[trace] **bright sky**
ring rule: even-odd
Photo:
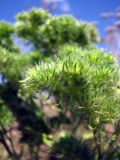
[[[106,11],[110,12],[115,11],[115,10],[119,5],[120,7],[120,0],[66,0],[63,2],[64,0],[43,0],[45,1],[59,1],[58,4],[58,8],[56,13],[60,13],[62,9],[69,9],[70,7],[70,12],[75,16],[84,20],[91,21],[97,21],[101,34],[104,35],[104,27],[110,24],[114,22],[111,20],[107,20],[107,21],[100,18],[99,16],[101,12],[106,12]],[[0,0],[0,20],[5,20],[10,22],[14,22],[15,20],[15,15],[19,12],[23,10],[27,10],[33,7],[41,7],[41,2],[42,0]]]

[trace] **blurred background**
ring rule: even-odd
[[[28,10],[34,7],[39,8],[43,8],[48,10],[54,15],[65,14],[69,14],[75,16],[76,18],[91,22],[95,24],[98,28],[100,35],[101,39],[101,43],[98,44],[98,46],[102,47],[102,48],[111,52],[117,56],[119,59],[120,57],[120,20],[119,22],[120,16],[120,0],[90,0],[40,0],[11,0],[13,1],[7,0],[1,0],[0,9],[0,20],[5,20],[14,23],[15,19],[15,15],[19,12],[24,10]]]
[[[73,134],[77,137],[81,136],[85,139],[90,147],[94,149],[93,136],[90,126],[86,127],[86,123],[88,118],[84,112],[76,113],[71,114],[73,111],[66,107],[59,109],[62,105],[60,100],[61,92],[64,94],[63,89],[55,91],[51,95],[51,90],[46,90],[41,93],[32,94],[20,81],[24,79],[25,74],[23,73],[29,68],[35,66],[38,62],[42,60],[49,63],[52,60],[54,53],[55,55],[61,46],[61,55],[67,53],[63,46],[70,38],[69,33],[75,32],[75,36],[81,41],[75,40],[72,41],[85,46],[93,41],[97,47],[103,50],[108,51],[116,56],[120,63],[120,0],[46,0],[0,0],[0,22],[5,21],[8,23],[1,23],[0,34],[0,41],[2,42],[0,45],[0,105],[3,106],[3,115],[0,110],[0,120],[2,119],[2,123],[0,123],[0,131],[2,130],[2,136],[0,134],[0,140],[7,139],[7,141],[2,141],[2,143],[6,145],[9,140],[8,149],[10,144],[11,148],[7,151],[12,158],[13,154],[17,157],[17,160],[26,160],[24,157],[32,157],[27,160],[31,160],[46,156],[48,160],[50,148],[48,146],[52,147],[52,140],[58,137],[66,136],[66,133]],[[49,23],[44,22],[44,18],[49,20],[48,13],[39,11],[37,15],[43,16],[43,20],[40,19],[40,25],[37,18],[37,21],[34,16],[35,10],[27,13],[32,17],[32,19],[20,12],[30,10],[33,8],[41,8],[49,11],[53,15],[70,15],[80,20],[94,24],[96,27],[88,24],[83,25],[79,30],[76,29],[78,25],[78,20],[75,24],[75,30],[74,27],[74,23],[73,19],[68,23],[67,19],[65,24],[69,23],[68,26],[68,30],[64,32],[65,26],[57,22],[54,26],[55,21],[51,21],[52,31],[56,30],[60,31],[52,33],[51,29],[47,31],[47,26],[49,29]],[[7,112],[10,110],[4,110],[4,104],[13,112],[16,118],[11,129],[9,130],[5,130],[1,127],[8,119],[12,124],[12,120],[8,117],[14,117]],[[75,79],[73,78],[73,82],[75,81],[75,85],[73,84],[73,90],[65,92],[65,107],[68,102],[68,108],[71,102],[69,92],[77,95],[76,87],[81,81],[77,81],[75,74]],[[116,132],[112,124],[106,124],[105,129],[105,139],[108,135],[108,141],[111,133]],[[0,143],[0,160],[8,160],[3,157],[8,156],[6,151],[4,155],[4,148],[2,148]],[[99,30],[100,39],[98,43],[94,40],[94,28]],[[63,88],[67,86],[66,79],[61,82]],[[72,52],[71,40],[69,46],[65,46],[68,50],[69,54],[69,48]],[[42,23],[46,25],[45,29],[41,27],[40,30],[38,30]],[[99,61],[103,66],[104,54],[103,56]],[[110,60],[111,65],[111,59],[105,58],[104,65]],[[115,84],[118,90],[120,88],[119,84]],[[20,13],[19,17],[16,21],[16,15]],[[82,33],[79,38],[77,31]],[[17,28],[14,33],[13,26]],[[86,82],[82,76],[83,81],[86,86]],[[21,18],[24,23],[19,23]],[[29,51],[31,52],[28,54],[22,54]],[[2,50],[1,46],[6,49],[7,50]],[[93,30],[89,29],[90,26],[92,26]],[[83,91],[83,98],[86,97],[84,93]],[[30,22],[30,28],[27,22]],[[63,27],[59,29],[60,24]],[[119,157],[114,160],[119,160],[120,154]],[[22,52],[18,49],[22,48]],[[90,36],[87,36],[87,31]],[[43,140],[46,144],[48,145],[44,145]],[[65,33],[69,34],[67,37]],[[89,87],[87,86],[87,93]],[[15,25],[10,25],[9,23],[13,24]],[[40,82],[39,78],[37,82]],[[114,97],[112,96],[112,102]],[[23,155],[23,159],[19,159],[22,157]],[[81,91],[85,89],[80,89]],[[2,116],[7,119],[2,118]],[[106,72],[107,76],[108,72]]]

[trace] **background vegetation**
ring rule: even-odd
[[[26,12],[22,12],[17,15],[15,24],[10,24],[6,22],[0,22],[0,140],[2,148],[0,153],[1,159],[22,160],[55,160],[94,160],[119,160],[120,158],[119,138],[120,128],[120,98],[119,84],[120,86],[119,66],[116,59],[113,55],[105,53],[94,46],[94,43],[100,41],[96,27],[90,23],[83,21],[79,21],[71,16],[53,16],[45,10],[33,9]],[[20,47],[16,45],[16,38],[21,40],[27,45],[31,45],[31,51],[28,53],[23,53]]]

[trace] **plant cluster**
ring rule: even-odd
[[[33,68],[28,70],[26,78],[23,82],[30,88],[37,89],[41,91],[48,90],[50,94],[55,92],[59,93],[58,96],[61,103],[63,107],[69,107],[70,110],[74,112],[85,112],[87,116],[87,124],[89,128],[93,131],[94,138],[98,152],[99,159],[105,156],[107,151],[111,153],[112,152],[116,151],[117,143],[114,143],[117,139],[119,135],[119,129],[120,111],[119,102],[120,104],[119,93],[119,87],[118,89],[120,79],[119,74],[119,68],[115,61],[115,58],[111,55],[106,54],[99,50],[94,48],[85,50],[79,48],[74,47],[73,49],[71,46],[71,53],[69,48],[68,54],[61,57],[61,56],[57,57],[55,60],[50,63],[41,63]],[[116,129],[118,134],[112,135],[106,141],[106,136],[104,133],[104,125],[107,123],[111,123],[116,124]],[[116,146],[110,145],[111,143]],[[103,146],[104,143],[105,149]],[[105,146],[104,141],[106,144]],[[67,48],[66,51],[67,54]]]
[[[90,23],[77,20],[71,16],[53,16],[46,11],[39,9],[33,9],[26,12],[22,12],[17,15],[16,21],[13,25],[6,22],[0,22],[0,116],[0,142],[8,153],[8,157],[14,160],[18,160],[24,157],[28,152],[28,158],[32,160],[38,160],[40,157],[40,146],[44,143],[44,137],[45,135],[48,139],[46,143],[50,146],[50,155],[48,159],[51,158],[51,153],[54,159],[56,155],[60,155],[59,159],[68,159],[73,158],[77,160],[82,159],[88,160],[89,159],[102,160],[119,159],[119,150],[118,139],[120,131],[120,114],[119,83],[120,79],[119,72],[119,67],[115,59],[111,54],[107,54],[100,50],[93,47],[92,43],[98,41],[97,29]],[[17,129],[20,133],[19,141],[19,145],[23,144],[27,145],[27,151],[19,147],[19,153],[15,148],[16,143],[11,135],[13,129],[14,123],[18,123]],[[80,129],[81,125],[92,134],[91,139],[86,140],[86,144],[72,137],[82,138],[76,134]],[[29,53],[24,53],[15,43],[15,38],[22,40],[25,45],[31,45],[32,47]],[[115,130],[108,136],[105,130],[105,124],[111,123]],[[68,136],[61,139],[59,135],[65,132]],[[58,135],[58,141],[54,143],[55,133]],[[53,136],[51,145],[48,143],[50,135],[52,138]]]
[[[53,16],[51,15],[47,12],[43,10],[38,10],[34,9],[28,12],[21,12],[17,17],[17,21],[15,25],[15,29],[18,36],[23,38],[27,43],[32,44],[35,49],[41,50],[42,53],[50,54],[55,53],[60,50],[58,48],[67,43],[75,43],[80,45],[83,47],[91,43],[91,42],[95,42],[98,40],[97,36],[97,32],[95,28],[92,24],[85,22],[79,21],[74,18],[71,16]]]

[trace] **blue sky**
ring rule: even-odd
[[[75,16],[78,18],[89,21],[97,21],[98,23],[98,28],[100,29],[101,35],[104,35],[104,30],[105,26],[109,25],[113,23],[113,20],[105,20],[101,19],[99,15],[100,15],[101,12],[104,12],[109,11],[107,12],[115,11],[116,7],[120,6],[120,0],[66,0],[66,2],[68,2],[70,8],[70,12]],[[0,20],[5,20],[10,22],[14,22],[15,20],[15,15],[19,12],[23,10],[27,10],[33,7],[41,7],[41,0],[0,0]],[[62,6],[63,2],[58,2],[59,7],[58,8],[56,13],[60,13],[60,10]],[[60,0],[58,1],[62,1],[64,0]]]

